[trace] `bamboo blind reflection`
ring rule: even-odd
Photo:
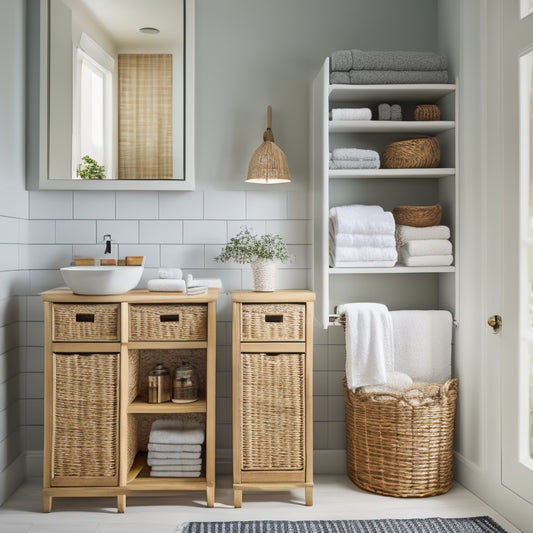
[[[173,179],[172,121],[172,54],[118,54],[119,103],[119,179]]]

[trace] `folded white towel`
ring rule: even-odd
[[[393,331],[394,357],[394,370],[408,374],[414,381],[443,383],[451,377],[452,314],[447,311],[443,310],[403,310],[390,312]]]
[[[147,287],[149,291],[170,292],[186,292],[186,285],[185,280],[181,279],[162,279],[158,278],[156,279],[152,279],[147,282]]]
[[[415,267],[416,266],[448,266],[452,264],[453,260],[453,255],[436,255],[414,256],[409,255],[403,248],[400,251],[400,262],[407,266]]]
[[[426,240],[415,240],[409,241],[400,249],[405,251],[408,255],[413,256],[440,255],[448,255],[452,254],[452,245],[449,240],[437,239],[428,239]]]
[[[357,247],[351,247],[337,246],[331,251],[335,262],[340,261],[391,261],[396,262],[398,255],[395,247],[375,247],[371,246]]]
[[[396,228],[395,234],[398,245],[402,246],[409,241],[414,240],[437,239],[450,239],[450,231],[449,227],[442,225],[423,227],[418,227],[402,225],[397,225]]]
[[[330,237],[331,243],[335,246],[347,246],[345,247],[362,246],[389,247],[394,247],[396,243],[394,236],[391,234],[361,234],[339,233],[335,234],[333,228],[332,223],[331,226]]]
[[[379,153],[373,150],[356,148],[335,148],[332,152],[332,160],[345,160],[354,161],[358,160],[367,161],[374,161],[379,158]]]
[[[372,115],[370,108],[333,108],[331,112],[332,114],[332,120],[372,120]]]
[[[149,438],[149,442],[153,443],[176,444],[200,444],[204,443],[205,433],[204,429],[201,425],[193,423],[186,423],[185,421],[177,419],[158,419],[153,422],[151,428]]]
[[[160,453],[166,455],[181,452],[185,452],[197,454],[198,458],[201,451],[201,444],[170,444],[156,443],[148,442],[148,451],[154,453]],[[192,454],[190,457],[192,458]]]
[[[188,471],[173,471],[169,470],[163,471],[155,471],[151,468],[150,475],[152,477],[181,477],[185,478],[200,477],[201,471],[194,472]]]
[[[385,267],[387,268],[396,266],[396,261],[336,261],[334,262],[330,262],[330,266],[338,268],[376,268]]]
[[[379,206],[372,206],[356,204],[355,205],[334,207],[330,209],[330,215],[332,222],[333,229],[335,233],[380,234],[394,234],[395,228],[394,218],[391,212],[386,212]]]
[[[393,355],[392,320],[389,311],[385,305],[377,303],[350,303],[338,306],[337,313],[345,313],[346,323],[345,333],[346,337],[346,372],[347,386],[353,390],[360,386],[386,383],[386,372],[393,371],[394,366]]]
[[[151,471],[181,471],[186,472],[184,471],[195,472],[200,472],[202,467],[201,463],[197,464],[191,465],[157,464],[152,466]]]
[[[182,279],[183,275],[182,270],[179,268],[160,268],[158,271],[158,277],[161,279]]]
[[[158,452],[148,451],[147,458],[148,465],[157,464],[197,464],[201,463],[201,452],[173,452],[172,455],[168,452]]]

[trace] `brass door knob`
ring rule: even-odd
[[[502,325],[502,317],[499,315],[493,315],[488,318],[487,322],[490,327],[492,327],[494,333],[498,333],[501,329]]]

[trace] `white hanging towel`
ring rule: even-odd
[[[390,313],[385,305],[377,303],[366,303],[352,303],[339,305],[337,309],[339,314],[345,314],[346,322],[346,372],[347,386],[352,390],[360,386],[382,384],[387,381],[387,373],[393,371],[394,367],[393,360],[393,352],[392,323]]]
[[[452,316],[450,312],[443,310],[402,310],[390,312],[392,321],[395,370],[408,374],[414,381],[443,383],[451,378]]]

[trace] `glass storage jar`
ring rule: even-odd
[[[182,362],[182,364],[175,369],[175,374],[173,380],[173,387],[172,402],[177,403],[188,403],[196,401],[198,398],[198,382],[197,373],[193,366],[186,362]]]

